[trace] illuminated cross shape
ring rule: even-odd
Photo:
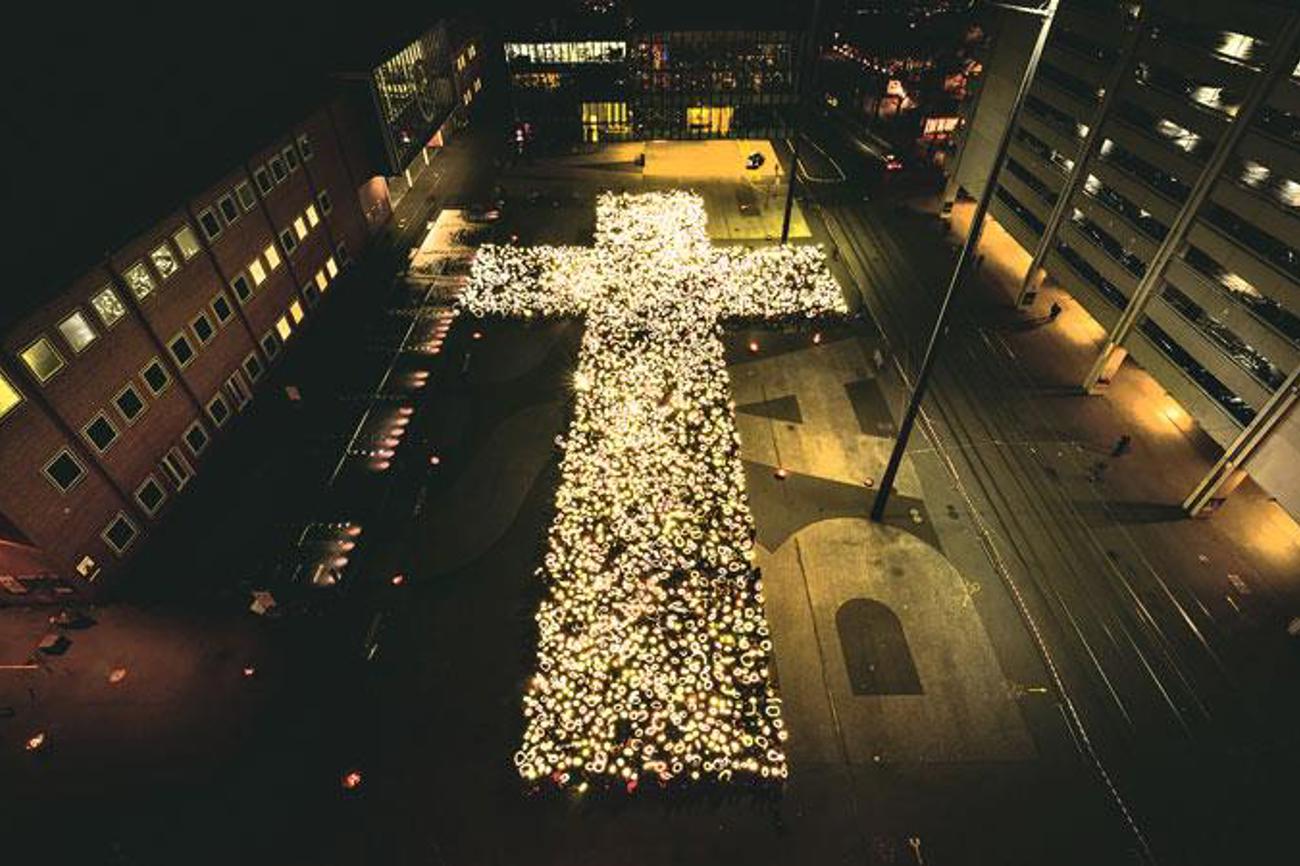
[[[525,734],[514,761],[524,779],[566,783],[615,780],[634,788],[642,776],[730,779],[741,775],[782,779],[786,774],[783,720],[770,675],[771,642],[763,611],[762,586],[753,567],[753,530],[720,335],[724,319],[801,318],[845,310],[843,298],[818,247],[720,248],[709,244],[703,200],[692,192],[677,191],[634,195],[605,193],[598,200],[595,247],[483,246],[476,258],[461,304],[474,315],[583,316],[586,324],[574,382],[574,418],[565,439],[555,515],[540,573],[549,589],[537,615],[540,635],[536,668],[524,695]]]

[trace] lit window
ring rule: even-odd
[[[317,194],[317,199],[320,205],[321,212],[327,215],[332,211],[332,201],[327,190],[322,190]]]
[[[482,86],[481,83],[481,79],[476,77],[475,82],[474,80],[473,88],[476,93],[480,91]]]
[[[181,254],[182,259],[187,261],[200,252],[201,248],[196,235],[190,225],[184,225],[171,236]]]
[[[8,414],[20,404],[22,400],[22,396],[4,376],[0,374],[0,418],[4,417]]]
[[[330,278],[337,276],[338,271],[338,267],[333,256],[331,256],[325,261],[325,266]]]
[[[254,172],[254,178],[260,191],[265,195],[270,192],[273,187],[273,182],[265,167],[259,166]]]
[[[76,311],[70,315],[59,324],[58,329],[71,349],[76,353],[80,353],[96,339],[97,335],[82,312]]]
[[[146,384],[152,394],[156,397],[165,391],[170,382],[170,377],[161,361],[156,357],[141,371],[141,377]]]
[[[281,264],[281,259],[278,251],[274,243],[267,245],[264,251],[264,255],[269,266],[270,270],[274,270]]]
[[[259,259],[254,259],[250,264],[248,269],[253,281],[254,287],[259,286],[266,280],[266,272]]]
[[[39,382],[45,383],[64,366],[64,361],[57,351],[47,338],[41,337],[23,350],[20,356],[29,369]]]
[[[224,294],[219,293],[211,302],[210,306],[219,323],[224,324],[233,316],[233,310],[227,298]]]
[[[62,449],[43,467],[43,472],[53,485],[62,492],[67,492],[85,477],[86,471],[84,467],[68,449]]]
[[[292,146],[288,146],[281,151],[281,155],[290,172],[294,172],[298,169],[299,165],[297,154]]]
[[[191,323],[191,327],[200,344],[206,344],[212,340],[215,334],[215,327],[205,313],[200,312]]]
[[[293,223],[293,227],[299,240],[305,239],[308,233],[308,229],[302,217],[296,217]]]
[[[126,310],[120,299],[111,287],[106,286],[91,298],[91,304],[106,327],[110,327],[125,315]]]
[[[308,205],[308,206],[305,212],[307,219],[311,227],[315,227],[319,222],[319,216],[317,211],[315,205]]]
[[[243,273],[239,273],[231,282],[231,287],[240,303],[244,303],[252,296],[252,289],[249,285],[248,278]]]
[[[114,397],[114,405],[127,423],[132,423],[144,412],[146,405],[143,399],[133,385],[129,383]]]
[[[288,253],[292,254],[298,245],[297,239],[292,231],[288,228],[281,231],[280,236],[281,244]]]
[[[124,278],[135,297],[142,300],[155,291],[156,285],[153,278],[144,262],[137,262],[124,272]]]
[[[1170,143],[1185,152],[1190,153],[1197,148],[1201,140],[1200,135],[1167,119],[1161,119],[1156,122],[1156,131]]]
[[[164,281],[179,269],[179,265],[169,245],[165,241],[148,254],[150,259],[154,265],[155,269]]]
[[[101,453],[107,451],[118,438],[118,432],[106,415],[101,412],[92,419],[83,429],[83,433],[88,441]]]
[[[282,183],[289,176],[284,162],[278,155],[269,161],[269,165],[273,176],[277,184]]]
[[[236,221],[240,215],[240,211],[232,195],[227,193],[219,199],[217,204],[220,211],[225,220],[228,224]]]
[[[1219,34],[1220,40],[1216,52],[1239,61],[1249,57],[1257,41],[1252,37],[1229,31],[1224,31]]]
[[[468,55],[471,60],[476,56],[476,47],[474,43],[470,43],[467,50]]]
[[[124,553],[137,536],[137,531],[134,525],[124,513],[118,512],[115,518],[101,533],[103,540],[118,554]]]
[[[173,357],[178,365],[183,368],[193,361],[195,356],[195,352],[192,345],[184,334],[178,334],[169,342],[168,347]]]
[[[206,447],[210,440],[200,421],[195,421],[186,431],[183,438],[187,446],[193,455],[198,456]]]
[[[298,324],[302,322],[304,317],[304,312],[301,303],[295,300],[291,304],[289,308],[289,312],[294,324]]]
[[[292,333],[292,329],[287,317],[281,316],[276,323],[276,331],[281,340],[287,340]]]
[[[323,269],[318,269],[315,275],[315,282],[318,288],[323,292],[328,287],[328,280]]]
[[[1245,184],[1257,189],[1267,182],[1271,172],[1268,167],[1245,158],[1242,162],[1242,172],[1239,179]]]
[[[251,211],[255,208],[257,203],[256,196],[250,184],[246,181],[242,181],[235,187],[235,193],[241,205],[245,211]]]
[[[217,426],[222,426],[229,417],[230,411],[223,397],[219,393],[211,399],[207,406],[207,410],[209,415]]]
[[[305,133],[298,136],[297,143],[298,149],[303,161],[309,161],[313,156],[313,150],[308,136]]]
[[[166,498],[164,491],[154,476],[150,475],[145,480],[135,491],[135,498],[142,508],[151,516],[155,515],[161,507]]]
[[[210,208],[199,212],[198,219],[201,227],[208,240],[214,240],[221,234],[222,230],[220,221]]]
[[[1276,195],[1279,201],[1286,206],[1291,208],[1300,207],[1300,183],[1287,179],[1282,181],[1277,185]]]

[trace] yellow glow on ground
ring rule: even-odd
[[[756,182],[775,179],[779,165],[775,152],[768,140],[704,140],[700,141],[651,141],[645,143],[645,160],[644,177],[680,179],[713,180],[719,181],[745,179]],[[745,167],[748,156],[755,152],[763,154],[764,162],[760,168],[748,171]]]

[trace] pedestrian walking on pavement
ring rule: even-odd
[[[1121,457],[1131,449],[1131,436],[1124,434],[1119,437],[1114,446],[1111,453],[1112,457]]]
[[[1053,302],[1049,309],[1049,317],[1048,315],[1049,322],[1053,322],[1058,318],[1062,311],[1061,305],[1057,302]]]

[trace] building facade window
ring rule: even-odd
[[[259,166],[254,171],[254,178],[259,190],[263,196],[267,195],[272,189],[274,185],[268,172],[264,166]]]
[[[263,372],[263,367],[261,362],[255,352],[250,352],[245,358],[242,363],[242,367],[250,382],[257,382],[260,378]]]
[[[227,193],[219,198],[217,204],[219,211],[227,224],[233,224],[239,217],[241,212],[235,201],[233,194]]]
[[[246,181],[242,181],[235,187],[235,194],[244,211],[248,212],[253,210],[256,206],[257,202],[256,196],[250,184]]]
[[[166,495],[156,478],[151,473],[136,490],[134,494],[137,501],[145,512],[151,516],[156,515],[166,499]]]
[[[248,266],[248,272],[252,279],[254,287],[260,286],[266,280],[266,270],[259,259],[253,259]]]
[[[180,253],[183,260],[188,261],[202,250],[198,239],[192,228],[188,225],[184,225],[172,235],[172,239]]]
[[[222,293],[218,293],[209,304],[219,324],[224,325],[231,319],[234,314],[233,309],[227,297]]]
[[[115,553],[121,555],[128,549],[135,539],[138,533],[136,528],[129,518],[123,512],[119,512],[102,532],[101,537]]]
[[[165,240],[149,253],[149,257],[156,271],[164,281],[173,274],[179,270],[179,264],[169,244]]]
[[[60,491],[66,493],[74,487],[85,477],[86,471],[83,465],[67,448],[58,451],[43,467],[43,473],[50,482]]]
[[[83,434],[90,443],[101,453],[107,452],[118,438],[118,431],[105,414],[100,411],[83,429]]]
[[[114,290],[110,286],[105,286],[96,293],[91,299],[91,305],[106,328],[110,328],[125,315],[126,309]]]
[[[223,425],[229,417],[230,411],[222,395],[218,394],[213,396],[207,405],[207,411],[209,416],[215,424],[219,427]]]
[[[298,242],[293,232],[290,228],[286,228],[281,231],[279,236],[282,245],[287,253],[292,254],[297,248]]]
[[[274,331],[269,331],[261,338],[260,343],[264,352],[268,358],[274,358],[278,354],[280,346]]]
[[[170,383],[170,377],[160,359],[155,357],[141,370],[141,377],[153,396],[157,397],[163,393]]]
[[[4,418],[21,404],[23,398],[21,394],[1,372],[0,375],[0,419]]]
[[[174,359],[179,367],[184,368],[194,360],[195,355],[195,351],[192,345],[183,333],[175,335],[168,344],[168,348]]]
[[[214,241],[221,235],[222,229],[220,221],[210,208],[206,208],[197,215],[200,226],[206,237],[209,241]]]
[[[129,383],[114,397],[113,402],[119,413],[128,424],[132,424],[146,410],[146,404],[133,384]]]
[[[296,152],[292,146],[286,146],[281,152],[281,156],[290,173],[295,172],[299,166],[299,160]]]
[[[247,302],[252,295],[252,288],[249,283],[248,277],[242,271],[231,280],[231,287],[238,301],[242,304]]]
[[[270,158],[269,165],[273,178],[277,184],[283,183],[287,179],[288,171],[282,158],[278,156]]]
[[[186,431],[183,438],[187,446],[194,456],[198,456],[207,446],[209,442],[209,438],[201,423],[196,420]]]
[[[266,246],[263,252],[269,270],[274,271],[281,264],[281,258],[274,241]]]
[[[62,369],[64,365],[63,359],[48,338],[42,336],[32,343],[19,354],[21,358],[29,370],[39,383],[44,384]]]
[[[297,141],[297,145],[300,156],[304,162],[309,161],[314,155],[313,149],[308,135],[304,133],[298,136]]]
[[[196,316],[190,323],[191,329],[201,345],[205,345],[212,340],[216,332],[215,327],[205,312],[199,312]]]
[[[98,336],[83,313],[79,310],[69,315],[59,324],[58,329],[66,342],[73,352],[78,354],[88,347]]]
[[[138,300],[143,300],[153,293],[156,287],[154,279],[148,268],[143,261],[135,263],[125,271],[123,275],[129,289]]]
[[[332,202],[328,190],[323,189],[317,194],[317,199],[322,213],[328,215],[332,210]]]

